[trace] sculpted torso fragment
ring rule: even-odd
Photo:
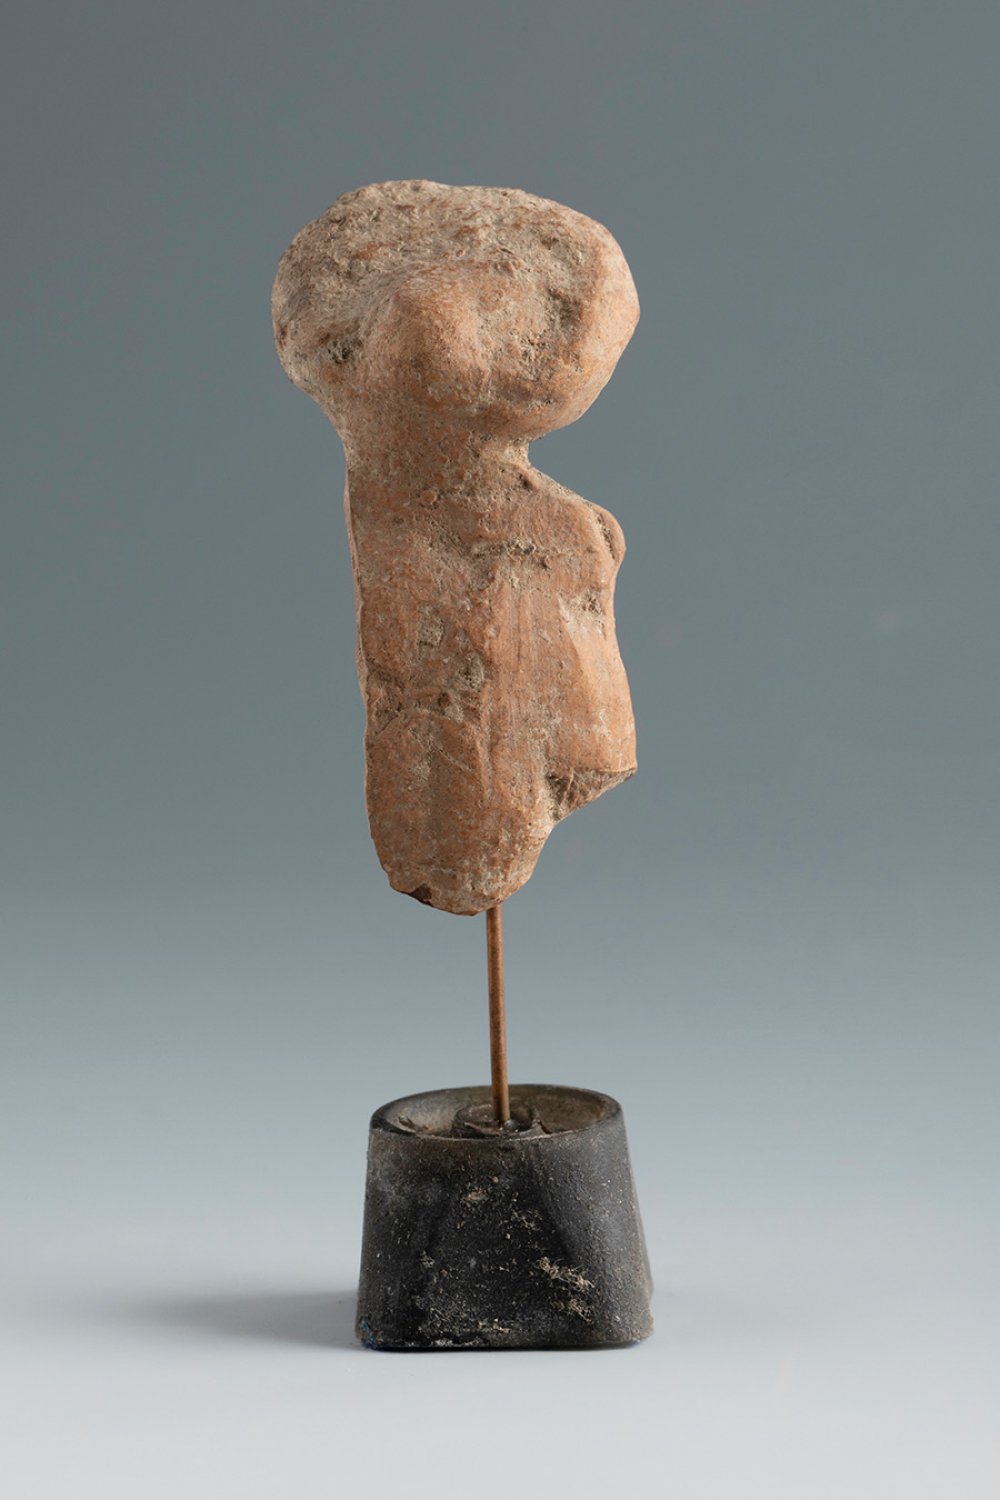
[[[366,797],[373,840],[392,886],[438,908],[469,915],[498,905],[529,878],[548,833],[560,818],[630,776],[635,768],[634,729],[627,682],[614,635],[613,590],[625,543],[614,516],[531,468],[528,441],[577,419],[605,385],[637,321],[638,305],[630,273],[616,242],[601,225],[567,208],[522,192],[410,181],[377,185],[347,194],[297,236],[282,259],[273,294],[275,337],[285,371],[326,411],[343,439],[347,458],[346,503],[358,604],[358,671],[366,707]]]

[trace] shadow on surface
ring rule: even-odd
[[[178,1331],[195,1331],[228,1338],[332,1348],[361,1349],[353,1333],[357,1290],[298,1293],[266,1293],[236,1296],[204,1296],[156,1300],[135,1304],[125,1311],[128,1319]]]

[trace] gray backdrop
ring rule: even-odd
[[[18,1496],[268,1497],[505,1494],[528,1480],[580,1494],[977,1497],[996,1496],[998,694],[998,8],[988,3],[335,3],[22,5],[9,26],[3,91],[8,314],[3,552],[4,991],[8,1186],[7,1460]],[[612,382],[584,420],[532,448],[537,465],[616,513],[630,543],[618,590],[619,633],[638,712],[640,776],[556,829],[531,883],[506,908],[513,1076],[595,1086],[624,1101],[658,1289],[655,1340],[623,1354],[379,1359],[350,1345],[367,1114],[394,1094],[486,1077],[483,924],[429,911],[389,891],[367,836],[340,441],[276,363],[267,302],[277,257],[297,229],[350,187],[405,176],[520,187],[568,203],[609,225],[633,266],[644,316]]]

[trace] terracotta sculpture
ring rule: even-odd
[[[528,880],[550,828],[563,816],[630,776],[635,768],[633,718],[614,628],[613,589],[625,545],[615,517],[531,468],[528,441],[576,420],[602,390],[635,326],[639,307],[628,266],[608,230],[579,213],[520,191],[404,181],[369,186],[347,194],[299,233],[281,260],[273,292],[274,333],[284,369],[326,412],[343,439],[347,460],[346,505],[357,591],[359,676],[366,707],[366,796],[372,837],[392,886],[438,908],[467,915],[495,907]]]
[[[376,1110],[371,1122],[356,1333],[377,1349],[601,1347],[642,1339],[651,1332],[650,1277],[620,1105],[593,1090],[507,1083],[501,903],[528,879],[553,823],[634,772],[634,730],[627,683],[615,639],[612,592],[625,545],[614,517],[531,468],[528,442],[581,416],[609,378],[639,316],[634,286],[619,247],[605,229],[577,212],[519,191],[404,181],[371,186],[345,195],[297,236],[282,259],[273,292],[274,333],[285,370],[324,409],[342,436],[347,458],[346,506],[357,598],[359,676],[366,707],[366,794],[371,832],[393,887],[450,913],[486,913],[491,1083],[411,1095]]]

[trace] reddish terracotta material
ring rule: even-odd
[[[580,417],[607,382],[638,318],[638,303],[627,264],[608,230],[577,212],[519,191],[408,181],[374,185],[347,194],[298,234],[280,262],[273,295],[275,338],[284,369],[324,409],[343,439],[347,460],[346,506],[357,592],[359,677],[366,706],[366,796],[372,837],[392,886],[442,910],[471,915],[504,900],[527,880],[555,822],[635,772],[634,729],[628,687],[615,636],[612,594],[625,543],[615,517],[531,467],[527,442]]]

